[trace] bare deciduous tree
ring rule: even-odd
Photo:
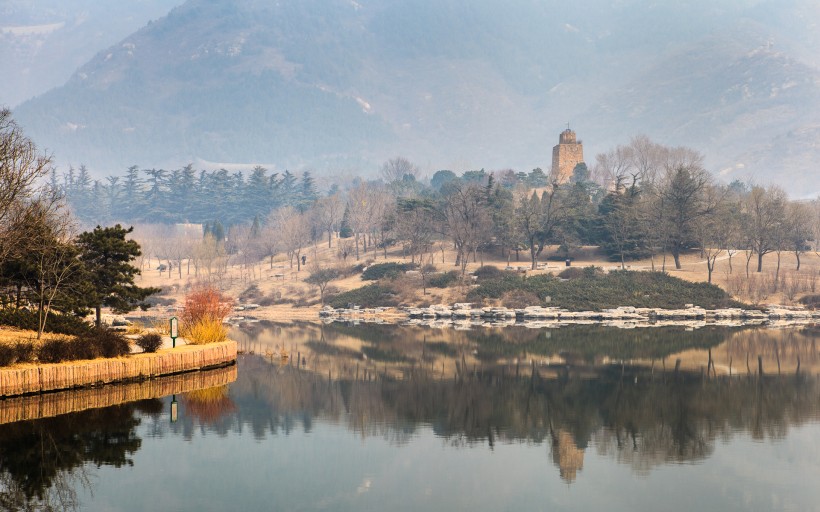
[[[380,171],[382,176],[386,183],[391,183],[402,180],[406,176],[412,176],[414,180],[419,178],[420,169],[406,158],[399,156],[385,162],[382,166]]]
[[[328,248],[332,248],[332,236],[335,231],[338,231],[338,225],[344,210],[344,202],[339,194],[337,193],[319,199],[314,207],[314,213],[316,221],[320,228],[327,233]]]
[[[35,186],[38,179],[43,178],[51,169],[51,157],[40,152],[32,140],[27,137],[12,118],[10,110],[0,108],[0,262],[4,259],[20,239],[21,233],[14,229],[15,219],[19,221],[27,215],[26,209],[37,207],[32,199],[36,194]]]
[[[757,272],[762,272],[763,257],[767,254],[776,250],[778,231],[782,229],[785,216],[785,207],[787,200],[785,192],[777,186],[766,188],[754,186],[747,195],[743,205],[744,225],[749,246],[757,255],[758,259]]]
[[[492,233],[491,223],[492,219],[488,210],[486,191],[480,184],[456,182],[447,187],[447,193],[442,202],[440,210],[443,221],[444,232],[452,239],[457,252],[456,265],[460,265],[462,274],[465,273],[469,254],[473,253]]]

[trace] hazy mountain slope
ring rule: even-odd
[[[818,156],[815,136],[820,128],[820,71],[775,50],[760,26],[749,22],[743,22],[718,36],[706,38],[671,55],[639,76],[627,86],[607,95],[581,117],[591,125],[587,138],[614,143],[618,140],[612,127],[618,125],[641,128],[645,133],[666,144],[687,144],[707,154],[707,162],[727,180],[737,179],[761,181],[778,180],[796,194],[820,194],[820,174],[812,169],[811,160]]]
[[[641,132],[668,144],[690,145],[706,153],[713,169],[730,169],[729,178],[788,176],[792,192],[820,188],[818,174],[806,165],[819,156],[815,146],[820,85],[812,51],[817,45],[812,16],[816,10],[808,0],[668,3],[596,0],[576,5],[558,1],[378,0],[279,0],[190,0],[92,59],[63,86],[19,106],[15,115],[34,138],[55,151],[62,162],[84,163],[101,172],[117,172],[129,165],[178,167],[188,162],[259,162],[281,167],[313,166],[320,171],[351,168],[370,171],[386,158],[403,154],[428,169],[478,167],[548,168],[557,136],[568,120],[585,142],[588,162],[596,153]]]
[[[0,4],[0,77],[0,104],[12,106],[64,83],[78,67],[86,62],[98,52],[133,32],[151,20],[167,14],[170,9],[185,0],[131,0],[127,2],[88,0],[3,0]]]

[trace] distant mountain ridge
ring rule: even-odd
[[[820,10],[807,0],[663,3],[592,1],[573,6],[560,1],[375,0],[190,0],[90,60],[64,85],[21,104],[14,114],[34,140],[54,151],[60,162],[84,163],[101,174],[119,173],[129,166],[178,168],[188,163],[260,163],[293,169],[374,171],[384,159],[403,154],[431,173],[438,169],[549,169],[552,147],[568,121],[585,142],[587,160],[634,135],[645,134],[667,145],[688,145],[706,154],[709,167],[726,178],[780,183],[795,197],[820,193],[820,174],[813,166],[820,156],[820,76],[815,59],[820,46],[815,30]]]
[[[63,84],[79,66],[85,63],[103,48],[107,47],[144,25],[149,20],[164,16],[173,6],[181,4],[184,0],[130,0],[126,2],[101,2],[97,0],[1,0],[0,5],[0,77],[0,104],[13,108],[23,101]]]

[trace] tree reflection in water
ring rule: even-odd
[[[397,445],[408,444],[415,436],[430,432],[454,449],[524,443],[543,447],[565,482],[581,479],[588,450],[630,466],[637,474],[646,474],[662,464],[695,463],[711,456],[717,440],[728,440],[739,434],[762,440],[786,438],[790,428],[818,419],[820,388],[817,378],[817,331],[803,329],[778,334],[757,330],[669,331],[619,332],[607,340],[605,330],[554,332],[520,330],[505,332],[485,331],[472,335],[419,329],[420,336],[394,337],[389,329],[365,330],[359,339],[354,328],[328,330],[297,325],[298,333],[281,327],[272,341],[256,342],[260,351],[239,356],[236,382],[180,396],[179,421],[171,423],[166,419],[169,397],[39,420],[0,426],[0,507],[8,510],[76,508],[76,490],[88,484],[88,465],[121,467],[131,463],[142,442],[138,432],[147,437],[177,436],[190,441],[198,434],[251,435],[256,439],[312,430],[318,422],[341,425],[362,438],[377,436]],[[746,354],[761,355],[767,374],[736,376]],[[265,354],[265,342],[291,349],[295,339],[301,364]],[[721,372],[705,372],[707,351],[713,355]],[[367,360],[362,357],[364,346],[373,347]],[[729,365],[734,364],[733,378],[725,375]],[[156,418],[139,426],[146,414]],[[797,356],[803,365],[797,373]],[[676,359],[685,362],[676,370]]]
[[[77,489],[88,484],[87,464],[120,467],[133,464],[131,456],[140,448],[142,441],[135,431],[141,420],[134,415],[138,411],[144,414],[158,414],[162,409],[162,401],[153,399],[100,409],[95,409],[48,418],[0,425],[0,507],[5,510],[70,510],[78,508]]]
[[[524,442],[547,445],[563,479],[572,482],[583,467],[584,451],[592,445],[600,455],[609,456],[643,474],[662,464],[696,462],[711,456],[716,439],[728,439],[739,433],[747,433],[755,439],[782,439],[790,428],[817,419],[820,388],[815,378],[807,376],[722,377],[708,378],[702,373],[653,369],[641,366],[606,365],[580,376],[567,371],[556,378],[541,377],[539,371],[516,374],[498,366],[487,366],[456,378],[441,378],[439,374],[416,369],[399,379],[382,373],[366,380],[336,379],[294,367],[282,367],[257,355],[242,356],[238,381],[231,386],[231,395],[239,408],[233,428],[249,425],[259,440],[269,434],[287,434],[295,428],[309,430],[314,420],[343,424],[362,437],[379,436],[400,445],[407,442],[422,427],[429,425],[435,434],[454,447]],[[232,429],[229,421],[219,425],[223,432]]]

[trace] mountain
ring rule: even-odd
[[[126,2],[102,2],[95,0],[3,0],[0,4],[0,77],[0,105],[13,107],[25,100],[63,84],[79,66],[91,59],[96,53],[127,36],[151,20],[165,15],[172,7],[181,4],[184,0],[130,0]]]
[[[431,173],[440,168],[549,168],[556,138],[568,120],[584,142],[588,163],[598,153],[641,133],[668,145],[689,145],[706,154],[709,167],[727,178],[780,182],[795,196],[820,192],[820,178],[810,163],[820,156],[816,141],[820,129],[819,8],[810,0],[739,0],[660,3],[647,0],[594,0],[571,3],[553,0],[518,0],[502,3],[489,0],[190,0],[100,53],[78,69],[65,84],[19,105],[14,115],[34,139],[54,151],[60,162],[84,163],[101,173],[119,173],[129,165],[179,167],[189,162],[201,167],[259,163],[275,168],[372,171],[387,158],[403,154]]]

